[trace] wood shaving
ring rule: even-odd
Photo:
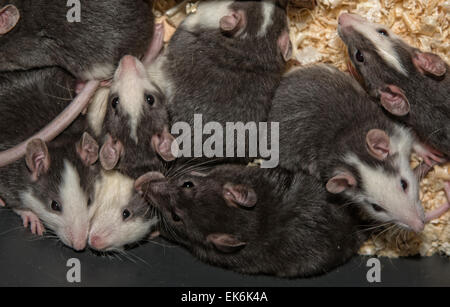
[[[350,12],[358,14],[373,22],[384,24],[389,27],[409,44],[422,50],[439,54],[448,64],[450,60],[450,41],[449,37],[450,27],[450,0],[368,0],[364,1],[338,0],[317,0],[317,6],[313,9],[300,9],[291,4],[288,13],[290,21],[291,40],[294,46],[293,58],[303,65],[317,63],[331,63],[346,72],[348,59],[346,47],[337,34],[337,18],[341,12]],[[372,237],[360,250],[360,254],[393,257],[417,255],[430,256],[437,253],[450,256],[450,211],[441,217],[427,224],[421,234],[408,233],[397,229],[385,231]],[[426,211],[439,207],[447,201],[443,188],[443,180],[450,180],[450,164],[436,167],[422,180],[420,195],[424,207]],[[188,6],[170,17],[163,14],[183,1],[165,0],[157,0],[155,4],[156,16],[165,16],[163,21],[170,26],[170,33],[167,37],[167,41],[188,13],[193,13],[193,6]],[[412,167],[417,166],[421,161],[413,155],[411,163]],[[182,5],[198,4],[197,1],[184,1]]]

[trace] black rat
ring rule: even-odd
[[[352,208],[334,203],[326,197],[326,192],[320,183],[313,177],[302,172],[292,175],[280,169],[263,169],[238,165],[225,164],[213,168],[207,172],[189,171],[189,168],[180,170],[169,177],[165,177],[160,173],[148,173],[137,181],[136,187],[152,205],[159,209],[161,221],[160,231],[162,235],[186,247],[196,256],[206,262],[243,273],[252,274],[266,274],[284,277],[304,277],[323,274],[344,263],[356,253],[365,238],[365,234],[358,226],[362,223],[357,213]]]
[[[129,54],[140,56],[144,55],[152,36],[154,19],[151,8],[154,1],[134,0],[84,0],[72,7],[61,1],[47,0],[34,1],[30,0],[8,0],[1,2],[0,11],[0,71],[26,70],[51,66],[60,66],[81,80],[101,80],[110,78],[116,65],[122,56]],[[70,11],[80,8],[80,21],[69,22]]]

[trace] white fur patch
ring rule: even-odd
[[[100,136],[102,129],[107,110],[108,102],[108,98],[110,91],[108,87],[102,87],[97,90],[94,96],[91,100],[88,111],[87,116],[88,123],[90,127],[94,133],[96,137]]]
[[[262,4],[262,14],[263,12],[264,21],[257,35],[261,37],[266,35],[270,27],[273,23],[273,16],[275,9],[275,5],[273,1],[268,0],[264,0]]]
[[[232,12],[229,7],[234,1],[214,1],[202,1],[199,5],[196,13],[189,15],[181,25],[182,28],[191,31],[198,27],[209,29],[220,29],[220,21],[223,17],[231,14]]]
[[[102,179],[97,182],[95,188],[95,202],[94,200],[95,213],[91,223],[89,238],[96,236],[100,236],[107,246],[106,250],[113,250],[122,248],[125,245],[138,241],[148,234],[152,225],[156,224],[157,220],[153,219],[146,221],[142,219],[131,219],[123,222],[122,212],[128,205],[135,191],[134,180],[123,175],[118,172],[103,172]]]
[[[109,64],[97,64],[92,67],[91,70],[88,71],[83,74],[83,80],[104,80],[110,78],[111,76],[114,72],[115,67],[113,65]]]
[[[120,100],[119,107],[129,115],[129,125],[131,132],[131,138],[138,144],[137,129],[141,119],[145,102],[145,92],[155,92],[157,88],[150,82],[148,74],[143,64],[136,59],[136,68],[138,72],[134,70],[126,71],[122,72],[123,68],[120,65],[115,74],[113,85],[111,87],[111,91],[114,93],[118,93]]]
[[[358,24],[354,26],[355,30],[372,42],[381,58],[388,64],[399,72],[406,76],[408,75],[400,60],[398,55],[394,48],[391,38],[397,36],[393,33],[387,29],[385,30],[389,33],[389,37],[384,36],[377,32],[377,29],[381,27],[384,29],[384,27],[380,25],[375,24],[368,22],[358,22]]]
[[[42,221],[45,225],[56,233],[64,244],[72,247],[73,241],[86,241],[90,222],[90,213],[87,204],[88,198],[84,190],[81,188],[79,174],[70,162],[64,160],[64,169],[62,174],[62,182],[59,189],[58,198],[54,200],[59,202],[62,207],[62,213],[51,212],[50,204],[45,204],[35,197],[30,189],[29,191],[22,193],[21,198],[25,207],[33,211]]]

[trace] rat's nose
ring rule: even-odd
[[[423,231],[425,226],[424,222],[422,220],[418,219],[417,220],[411,221],[409,224],[409,226],[414,232],[419,233]]]
[[[104,241],[101,236],[95,235],[94,235],[90,237],[89,241],[89,245],[93,248],[97,250],[101,250],[105,248],[106,246],[105,242]]]

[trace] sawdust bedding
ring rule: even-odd
[[[317,0],[317,6],[313,9],[300,9],[290,4],[289,13],[291,36],[291,40],[294,46],[293,58],[302,65],[307,65],[317,63],[331,63],[346,72],[348,58],[345,46],[337,34],[337,18],[341,12],[349,12],[356,13],[374,22],[385,24],[401,37],[408,43],[423,50],[439,54],[448,64],[450,60],[450,41],[449,37],[450,29],[450,0],[375,0],[357,1],[335,0]],[[416,255],[429,256],[437,253],[450,256],[450,211],[441,217],[427,224],[423,232],[418,234],[389,230],[376,235],[366,242],[360,250],[360,254],[393,257]],[[425,210],[430,210],[438,207],[447,201],[443,188],[443,182],[450,180],[450,164],[436,167],[422,180],[421,185],[420,197]],[[195,13],[197,1],[156,0],[154,9],[159,22],[165,23],[166,34],[165,41],[168,42],[178,26],[187,14]],[[411,162],[412,168],[420,164],[420,159],[413,155]]]

